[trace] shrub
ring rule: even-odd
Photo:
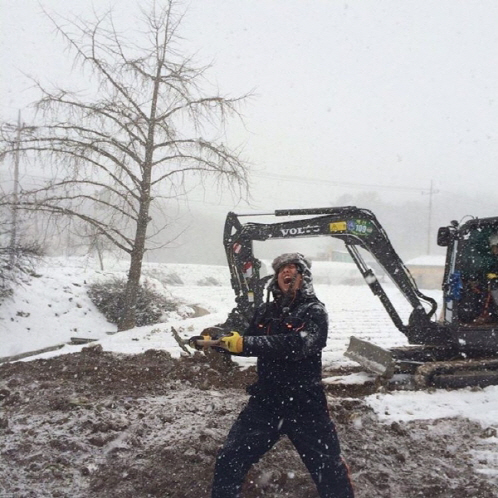
[[[117,324],[124,312],[124,299],[127,280],[115,277],[109,280],[93,283],[90,287],[88,293],[91,300],[104,315],[109,322]],[[161,322],[164,313],[176,310],[176,304],[170,301],[165,297],[151,289],[149,285],[146,283],[140,285],[137,298],[135,318],[137,326],[149,325]]]
[[[205,277],[205,278],[198,281],[197,284],[197,285],[202,286],[221,286],[221,285],[216,278],[212,277]]]
[[[35,272],[35,268],[38,261],[43,255],[43,250],[40,245],[34,243],[15,246],[14,250],[9,247],[0,247],[0,303],[6,298],[13,294],[12,288],[14,284],[25,281],[33,276],[37,276]]]
[[[171,273],[166,275],[162,280],[161,278],[162,283],[169,285],[182,285],[184,284],[181,278],[175,273]]]

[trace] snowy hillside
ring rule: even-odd
[[[91,260],[77,258],[48,259],[37,268],[37,276],[16,287],[14,296],[4,302],[0,308],[0,356],[9,356],[68,342],[74,337],[105,340],[106,348],[124,350],[118,344],[124,342],[129,335],[146,335],[153,329],[170,330],[169,326],[180,327],[198,333],[205,327],[223,321],[234,305],[234,294],[229,284],[228,268],[223,266],[145,263],[143,276],[154,290],[184,304],[184,312],[170,314],[164,326],[145,327],[111,337],[117,326],[107,322],[91,302],[87,294],[88,286],[91,282],[116,276],[125,276],[126,266],[123,262],[113,262],[106,271],[96,270],[96,263]],[[341,356],[351,335],[368,339],[385,346],[405,344],[407,340],[395,328],[380,304],[365,285],[324,285],[323,282],[335,281],[340,282],[350,280],[357,271],[351,264],[318,262],[314,266],[317,296],[327,305],[330,316],[330,338],[325,354],[325,361],[347,361]],[[180,350],[167,334],[163,333],[155,347],[169,349],[175,354],[180,354]],[[187,318],[193,305],[209,311],[209,315],[197,318]],[[150,341],[144,344],[135,340],[133,351],[142,351],[151,346]],[[392,297],[401,309],[409,310],[401,296],[396,294]],[[60,353],[80,350],[81,346],[66,346]]]

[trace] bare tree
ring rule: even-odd
[[[42,96],[36,104],[38,120],[32,136],[21,138],[20,148],[24,151],[35,151],[44,163],[58,168],[54,179],[38,188],[19,192],[18,209],[57,213],[79,218],[89,224],[96,236],[104,236],[130,257],[125,310],[119,325],[121,331],[135,326],[135,303],[147,241],[151,236],[151,204],[165,197],[174,197],[185,193],[190,178],[212,176],[241,196],[247,192],[247,170],[238,153],[225,146],[215,134],[222,130],[227,116],[238,115],[237,105],[247,96],[232,98],[204,93],[206,67],[196,67],[191,59],[181,54],[178,29],[183,17],[177,14],[175,0],[165,0],[160,8],[154,3],[150,10],[142,13],[141,35],[133,40],[130,33],[121,34],[116,27],[111,11],[90,21],[66,21],[65,25],[51,17],[57,31],[65,40],[75,55],[75,60],[98,86],[96,91],[89,90],[92,97],[62,89],[48,89],[37,83]],[[8,150],[9,141],[3,141]]]

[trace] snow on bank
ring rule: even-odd
[[[498,479],[498,386],[491,386],[481,390],[476,390],[469,388],[456,391],[435,390],[431,392],[420,391],[416,392],[398,392],[391,394],[377,394],[369,396],[364,400],[373,409],[381,421],[388,423],[394,422],[429,421],[445,418],[464,418],[476,422],[481,425],[482,431],[476,439],[474,448],[471,452],[471,456],[475,464],[476,471],[494,479]],[[455,443],[458,444],[459,434],[455,432],[454,437]]]
[[[126,265],[120,262],[113,262],[109,270],[101,271],[97,269],[94,262],[78,258],[48,258],[37,269],[37,275],[16,287],[12,298],[7,299],[0,305],[0,357],[16,355],[68,342],[73,338],[98,339],[107,340],[111,351],[115,344],[120,344],[121,353],[127,348],[123,346],[127,341],[130,352],[137,350],[136,340],[126,340],[129,334],[125,334],[118,339],[109,339],[108,335],[117,331],[116,326],[108,322],[91,301],[87,293],[89,284],[95,280],[125,275]],[[165,294],[172,299],[192,305],[197,304],[212,313],[219,311],[216,297],[225,296],[226,309],[222,307],[224,316],[233,305],[233,292],[228,286],[228,268],[219,266],[175,265],[163,265],[145,264],[146,278],[155,290]],[[174,346],[166,339],[162,338],[159,344],[154,344],[161,349],[169,349]],[[144,337],[151,331],[146,329],[135,329],[132,335]],[[57,354],[71,351],[80,351],[81,347],[67,346]],[[225,287],[205,286],[209,282],[225,283]],[[164,285],[168,280],[179,278],[177,285]],[[181,321],[181,316],[172,314],[172,318]],[[193,283],[202,283],[198,287],[192,286]]]
[[[439,418],[464,417],[480,423],[484,428],[494,426],[498,427],[498,386],[491,386],[480,390],[475,390],[468,388],[455,391],[436,390],[432,392],[421,391],[413,392],[397,392],[393,394],[377,394],[366,397],[366,401],[374,410],[380,419],[386,422],[400,421],[427,420]]]
[[[50,261],[37,267],[37,276],[15,287],[13,297],[5,300],[0,307],[0,356],[10,356],[55,345],[69,341],[71,337],[82,337],[101,338],[105,336],[106,332],[116,330],[115,326],[109,323],[98,311],[87,295],[87,284],[95,273],[82,265],[76,266],[69,260],[65,266],[56,261]]]

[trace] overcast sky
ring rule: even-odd
[[[258,210],[288,207],[326,206],[340,194],[376,190],[384,197],[399,196],[418,201],[431,184],[441,192],[487,193],[495,191],[498,178],[498,104],[498,1],[492,0],[192,0],[183,4],[187,10],[182,32],[187,52],[196,52],[199,62],[213,62],[211,79],[223,93],[235,96],[254,90],[254,95],[244,107],[245,127],[235,125],[229,130],[231,143],[243,145],[243,153],[253,166],[253,208]],[[36,0],[0,0],[1,6],[1,119],[15,120],[17,111],[35,98],[21,72],[64,85],[73,70],[61,41],[56,39]],[[91,15],[92,1],[40,0],[47,9],[66,15]],[[134,28],[135,0],[94,1],[97,12],[113,4],[122,21]],[[227,211],[235,202],[224,198],[218,207],[207,197],[213,210]]]

